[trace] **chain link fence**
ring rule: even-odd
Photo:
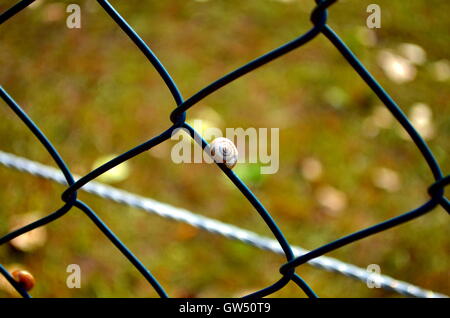
[[[327,23],[328,10],[337,0],[316,1],[317,4],[310,17],[313,26],[306,33],[274,50],[269,52],[233,71],[207,86],[185,100],[176,84],[157,57],[127,22],[107,0],[96,0],[105,11],[129,37],[140,51],[144,54],[162,78],[170,91],[177,106],[172,111],[168,128],[160,134],[125,152],[78,179],[72,174],[57,150],[40,129],[8,93],[4,88],[0,86],[0,96],[16,115],[28,128],[51,156],[64,177],[63,183],[69,185],[61,195],[62,205],[59,209],[36,221],[0,237],[0,246],[23,234],[61,218],[74,209],[80,210],[89,218],[144,277],[161,298],[169,296],[156,278],[107,226],[91,208],[77,197],[78,190],[88,188],[94,179],[120,164],[170,139],[175,130],[182,128],[205,150],[209,145],[197,131],[186,122],[186,114],[194,106],[206,97],[238,78],[272,61],[322,35],[328,39],[383,103],[410,136],[425,160],[435,180],[428,188],[429,200],[417,208],[380,223],[350,234],[310,251],[300,250],[291,246],[271,215],[258,199],[240,178],[223,163],[215,163],[253,206],[270,230],[279,245],[278,251],[286,257],[286,263],[280,267],[280,278],[271,285],[250,294],[244,297],[262,297],[272,295],[292,281],[309,297],[318,297],[309,285],[296,273],[296,268],[306,263],[317,263],[326,254],[354,242],[397,226],[426,214],[439,205],[450,214],[450,203],[443,193],[450,180],[450,176],[444,175],[429,147],[399,107]],[[415,286],[389,281],[381,286],[412,296],[424,297],[431,296],[444,296],[421,290]],[[35,0],[22,0],[0,15],[0,24],[11,19]],[[11,275],[0,263],[0,272],[22,297],[30,297],[29,293]],[[114,199],[114,189],[103,189],[103,197]],[[231,227],[231,232],[238,233],[238,229]],[[355,276],[355,271],[351,272],[348,276]],[[227,232],[228,228],[220,234]]]

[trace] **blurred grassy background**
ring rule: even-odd
[[[319,37],[307,45],[223,88],[193,108],[187,117],[210,120],[220,127],[280,127],[280,171],[273,175],[259,175],[258,165],[239,165],[236,170],[269,210],[291,243],[311,249],[344,235],[414,208],[427,200],[426,188],[433,180],[424,160],[412,142],[402,136],[401,128],[386,115],[375,96],[324,37]],[[44,131],[76,174],[85,174],[105,155],[120,153],[170,127],[169,115],[174,106],[171,96],[149,63],[95,1],[40,1],[0,27],[0,82]],[[111,1],[155,52],[171,73],[186,98],[223,74],[301,34],[310,27],[309,16],[315,1],[236,0],[220,1],[130,1]],[[365,26],[367,6],[373,1],[338,1],[330,11],[329,22],[403,109],[420,126],[445,173],[449,165],[450,109],[448,57],[449,53],[450,2],[417,0],[405,1],[377,0],[382,10],[382,28],[371,33]],[[80,193],[80,197],[92,207],[155,275],[172,297],[200,297],[239,296],[277,281],[282,257],[202,232],[190,227]],[[33,273],[38,283],[32,293],[38,297],[141,297],[156,296],[148,284],[83,214],[74,209],[69,214],[46,227],[44,246],[25,252],[8,245],[0,248],[0,263],[10,267],[21,266]],[[270,236],[269,231],[247,201],[214,166],[194,164],[176,165],[170,159],[170,141],[128,162],[129,175],[115,182],[115,186]],[[382,273],[450,295],[448,256],[449,249],[448,216],[440,207],[420,219],[338,250],[329,255],[362,267],[379,263]],[[36,211],[44,216],[59,207],[62,187],[51,182],[0,167],[0,234],[6,234],[20,217]],[[369,289],[362,283],[305,265],[297,270],[321,297],[393,297],[398,295],[379,289]],[[44,163],[54,165],[48,155],[4,103],[1,108],[0,149]],[[413,64],[400,57],[399,46],[402,42],[418,45],[426,52],[426,59]],[[78,3],[82,10],[82,29],[68,29],[65,25],[67,3]],[[67,264],[82,265],[82,289],[68,289],[65,285]],[[382,52],[399,57],[402,78],[390,73]],[[273,296],[304,297],[299,289],[291,284]],[[16,1],[8,0],[0,4],[1,11]]]

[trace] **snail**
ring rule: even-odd
[[[16,281],[27,291],[31,290],[34,286],[35,284],[35,280],[32,274],[27,271],[23,270],[15,270],[11,274]]]
[[[216,163],[224,163],[231,170],[236,164],[238,159],[238,151],[236,147],[232,141],[226,138],[222,137],[218,137],[212,141],[209,145],[209,153]]]

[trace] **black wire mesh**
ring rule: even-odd
[[[118,165],[169,139],[176,129],[184,128],[204,150],[209,145],[195,129],[186,123],[186,112],[204,98],[238,78],[275,59],[307,43],[322,34],[330,41],[384,104],[407,132],[428,164],[435,181],[428,189],[430,199],[419,207],[375,225],[345,236],[295,258],[291,247],[271,215],[252,192],[238,176],[223,163],[217,163],[218,166],[253,206],[267,225],[283,249],[287,262],[280,267],[281,278],[270,286],[250,294],[244,297],[260,297],[267,296],[279,290],[291,281],[297,284],[309,298],[318,296],[295,271],[297,267],[313,259],[356,241],[386,230],[426,214],[439,205],[450,214],[450,201],[444,196],[444,189],[450,182],[450,176],[444,176],[433,154],[425,142],[398,106],[327,23],[327,9],[338,0],[316,0],[316,8],[312,11],[310,19],[313,25],[306,33],[274,50],[269,52],[231,72],[202,89],[187,99],[183,98],[176,84],[154,53],[107,0],[97,0],[102,7],[136,45],[158,72],[171,92],[177,106],[172,112],[170,118],[172,123],[169,128],[158,135],[114,158],[75,181],[68,167],[56,149],[39,128],[7,92],[0,86],[0,96],[35,136],[51,156],[66,179],[68,186],[61,196],[63,203],[62,207],[50,214],[34,222],[0,237],[0,246],[25,233],[49,223],[63,216],[75,207],[85,213],[90,219],[148,281],[161,298],[169,296],[152,274],[104,223],[89,206],[77,198],[77,191],[92,180]],[[22,0],[0,15],[0,24],[8,20],[36,0]],[[30,297],[29,293],[11,275],[0,263],[0,272],[15,289],[24,297]]]

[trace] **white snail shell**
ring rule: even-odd
[[[232,141],[224,137],[220,137],[215,139],[209,144],[209,148],[210,154],[214,161],[218,163],[224,163],[231,170],[236,164],[238,160],[238,151],[236,147]]]

